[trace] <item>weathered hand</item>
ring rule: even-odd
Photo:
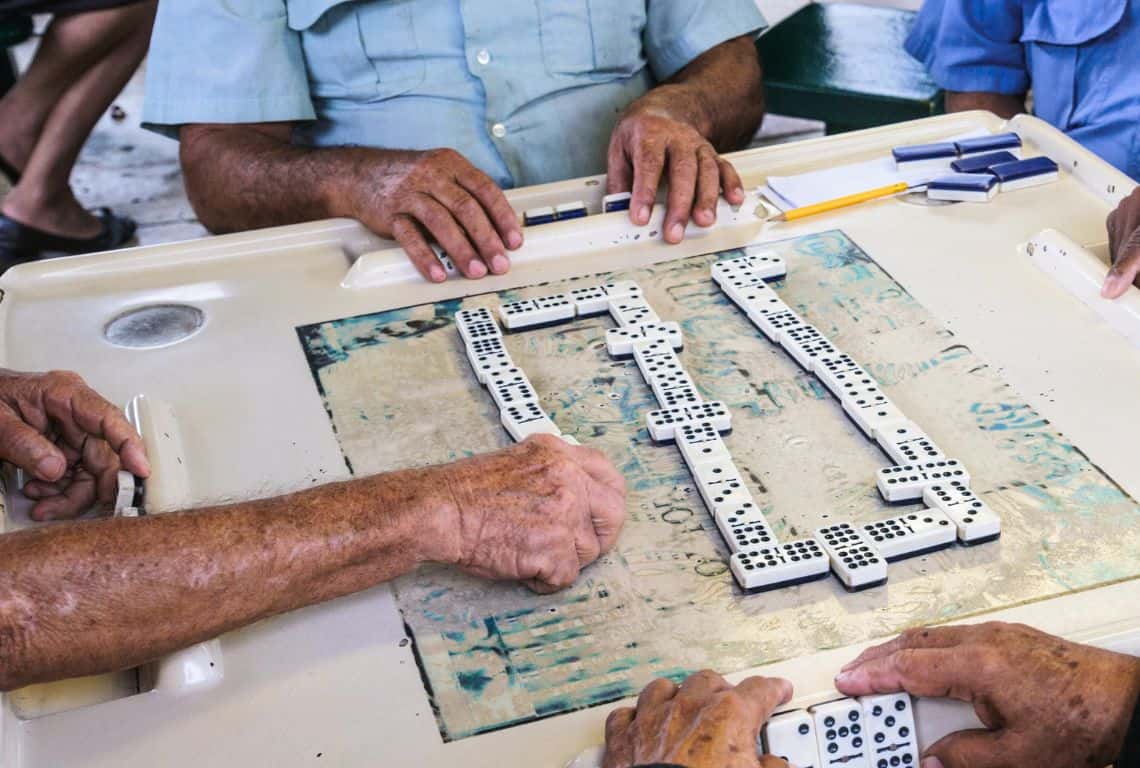
[[[122,467],[144,478],[150,471],[142,440],[120,410],[89,388],[76,373],[57,371],[41,374],[21,373],[0,369],[0,459],[17,465],[34,478],[26,483],[22,492],[36,502],[31,511],[32,519],[43,520],[71,518],[83,513],[96,502],[105,504],[113,501],[117,491],[117,473]]]
[[[609,146],[607,188],[609,193],[631,191],[630,219],[637,225],[647,224],[660,182],[665,178],[669,187],[663,237],[670,243],[680,243],[689,220],[704,228],[715,224],[717,201],[722,189],[727,201],[737,206],[744,201],[743,185],[734,167],[721,157],[706,137],[708,132],[699,93],[685,85],[662,85],[637,101],[626,111],[613,132]]]
[[[792,687],[788,681],[777,678],[749,677],[734,687],[715,672],[704,670],[689,677],[679,687],[667,679],[658,679],[649,684],[640,695],[635,708],[618,708],[610,714],[606,723],[604,768],[617,768],[658,763],[679,764],[691,768],[786,768],[785,760],[769,755],[758,757],[756,736],[775,708],[791,699]]]
[[[605,457],[591,448],[572,446],[551,435],[535,435],[509,449],[430,469],[426,481],[445,487],[447,500],[441,540],[430,544],[438,550],[427,559],[458,564],[466,572],[485,578],[521,581],[538,593],[553,592],[573,584],[581,570],[613,546],[625,517],[625,484],[622,476]]]
[[[494,181],[452,149],[436,149],[428,151],[385,152],[384,161],[364,166],[353,186],[352,215],[376,233],[397,240],[424,277],[435,282],[444,281],[445,275],[429,244],[429,235],[445,250],[465,276],[478,279],[490,273],[505,274],[511,265],[505,252],[521,247],[523,238],[517,216]]]
[[[1140,274],[1140,185],[1109,215],[1107,220],[1110,248],[1110,256],[1113,263],[1102,288],[1102,296],[1112,299],[1120,298],[1130,286],[1136,283]]]
[[[948,735],[927,749],[922,768],[984,768],[1040,765],[1085,767],[1109,765],[1119,754],[1140,688],[1140,659],[1072,643],[1023,625],[997,623],[912,630],[886,643],[869,649],[843,668],[835,683],[840,692],[852,696],[904,690],[916,696],[947,697],[972,702],[979,718],[988,730],[969,730]]]

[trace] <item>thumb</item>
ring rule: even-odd
[[[991,766],[1007,765],[1011,764],[1003,754],[1002,736],[999,732],[981,729],[973,729],[952,733],[942,738],[926,750],[921,761],[921,768],[987,768]]]
[[[38,431],[29,425],[8,407],[0,405],[0,460],[9,461],[40,480],[51,482],[59,480],[67,469],[66,459],[60,449]]]
[[[1109,271],[1101,291],[1102,296],[1109,299],[1116,299],[1123,295],[1137,278],[1140,273],[1140,229],[1130,239],[1120,256]]]

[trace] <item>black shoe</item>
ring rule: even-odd
[[[72,238],[55,235],[29,226],[0,213],[0,265],[10,260],[16,263],[37,259],[45,250],[72,254],[90,253],[114,249],[122,246],[134,236],[137,226],[131,218],[115,216],[109,208],[100,208],[97,214],[102,223],[102,228],[99,234],[89,238]]]

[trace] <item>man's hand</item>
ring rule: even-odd
[[[429,536],[427,560],[457,564],[466,572],[485,578],[521,581],[536,592],[549,593],[572,585],[583,568],[613,546],[625,518],[625,483],[622,476],[604,456],[591,448],[572,446],[552,435],[536,435],[511,448],[428,470],[423,479],[446,495],[445,512],[439,523],[439,536]]]
[[[912,630],[887,643],[867,650],[837,676],[836,687],[848,696],[904,691],[917,696],[952,698],[972,702],[979,718],[989,730],[963,731],[946,736],[926,750],[922,768],[985,768],[1001,766],[1105,766],[1118,757],[1140,688],[1140,659],[1069,642],[1021,625],[990,623],[978,625]]]
[[[117,488],[117,473],[122,467],[143,478],[150,472],[142,440],[120,410],[90,389],[77,374],[59,371],[41,374],[19,373],[0,369],[0,460],[11,462],[33,477],[23,488],[24,495],[36,502],[31,511],[32,518],[39,521],[77,517],[97,502],[107,504],[114,500]]]
[[[750,677],[734,687],[713,671],[705,670],[691,676],[679,687],[667,679],[657,679],[642,690],[635,708],[620,708],[613,711],[606,721],[604,768],[621,768],[658,763],[680,764],[690,768],[786,768],[786,762],[773,756],[757,757],[757,736],[760,729],[776,708],[790,700],[793,688],[788,681],[777,678]]]
[[[1131,285],[1136,284],[1140,273],[1140,185],[1108,216],[1107,222],[1112,266],[1102,287],[1102,297],[1116,299],[1123,295]]]
[[[494,181],[452,149],[437,149],[428,151],[384,151],[383,157],[360,165],[352,185],[352,198],[349,204],[353,216],[377,234],[396,239],[422,274],[434,282],[444,281],[445,275],[429,244],[429,236],[439,243],[466,277],[478,279],[490,273],[504,274],[511,266],[506,251],[520,248],[523,238],[517,216]]]
[[[684,85],[663,85],[636,101],[621,118],[612,135],[608,154],[607,193],[631,191],[630,218],[637,226],[648,223],[658,188],[664,179],[669,188],[664,228],[665,241],[675,244],[681,242],[689,220],[707,228],[715,223],[717,202],[723,187],[725,199],[736,206],[744,201],[743,185],[733,166],[721,157],[707,137],[707,119],[702,117],[701,95],[696,91]]]

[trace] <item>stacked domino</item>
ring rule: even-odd
[[[931,552],[958,542],[967,546],[994,539],[1001,532],[998,517],[969,490],[969,477],[963,465],[948,456],[888,398],[872,375],[785,304],[766,281],[786,274],[786,266],[776,254],[761,252],[715,262],[711,269],[712,278],[768,339],[780,345],[802,368],[815,374],[841,405],[845,414],[869,438],[874,440],[895,463],[877,474],[877,484],[883,498],[890,503],[923,499],[929,508],[854,528],[846,522],[816,530],[813,541],[736,550],[729,564],[742,587],[752,590],[773,589],[802,581],[817,569],[829,567],[848,590],[868,589],[886,580],[886,563]]]
[[[988,202],[997,194],[1053,182],[1059,178],[1058,164],[1045,156],[1022,159],[1022,140],[1013,132],[948,142],[897,147],[891,151],[898,171],[934,173],[927,187],[927,195],[930,199],[963,202]]]
[[[769,719],[762,732],[762,751],[784,759],[788,764],[803,768],[917,768],[920,755],[915,724],[913,703],[908,694],[900,693],[840,699],[823,703],[805,710],[796,710],[778,714]]]

